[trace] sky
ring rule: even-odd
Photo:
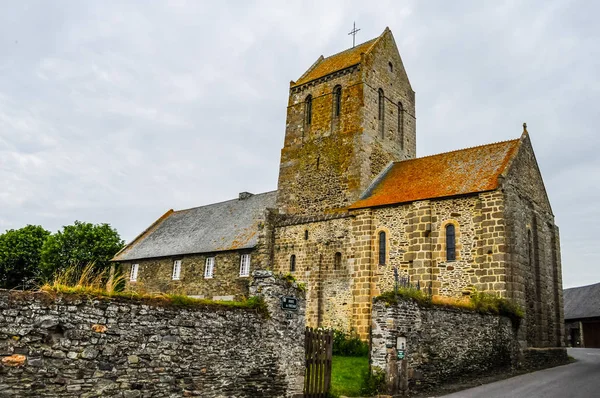
[[[600,124],[600,29],[597,24],[600,2],[557,0],[526,1],[396,1],[164,1],[0,1],[0,213],[0,232],[34,223],[54,232],[76,220],[111,224],[128,242],[170,208],[182,209],[235,198],[242,191],[258,193],[276,189],[290,80],[296,80],[322,54],[327,56],[352,46],[350,31],[356,20],[358,44],[377,36],[388,26],[392,31],[417,98],[417,155],[422,156],[519,137],[526,121],[560,232],[564,288],[600,282],[600,209],[600,140],[597,129]]]

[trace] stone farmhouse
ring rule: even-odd
[[[298,80],[290,82],[285,136],[277,190],[255,195],[244,192],[237,199],[180,211],[169,210],[114,257],[129,273],[129,288],[155,292],[174,292],[214,299],[233,299],[247,294],[248,279],[254,269],[269,269],[292,276],[307,285],[307,323],[311,326],[329,326],[369,337],[372,297],[394,288],[395,274],[431,289],[433,295],[460,296],[489,291],[514,300],[526,311],[521,338],[529,347],[562,346],[563,337],[563,310],[559,234],[525,124],[520,138],[421,158],[416,157],[416,121],[415,96],[391,31],[387,28],[379,37],[324,59],[322,55]]]

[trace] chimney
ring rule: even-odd
[[[248,192],[243,192],[239,193],[239,200],[244,200],[249,198],[254,195],[253,194]]]

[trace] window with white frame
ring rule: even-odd
[[[180,260],[175,260],[174,263],[173,267],[172,280],[180,280],[181,266],[182,261]]]
[[[130,276],[130,281],[133,282],[137,281],[139,264],[133,264],[131,265]]]
[[[240,276],[243,277],[248,277],[250,273],[250,254],[242,254],[240,258]]]
[[[214,268],[215,258],[213,257],[208,257],[206,258],[205,267],[204,278],[213,278],[213,274]]]

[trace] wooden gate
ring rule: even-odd
[[[305,354],[306,362],[304,386],[304,398],[325,398],[329,390],[331,381],[333,334],[333,330],[317,330],[307,327],[305,333]]]

